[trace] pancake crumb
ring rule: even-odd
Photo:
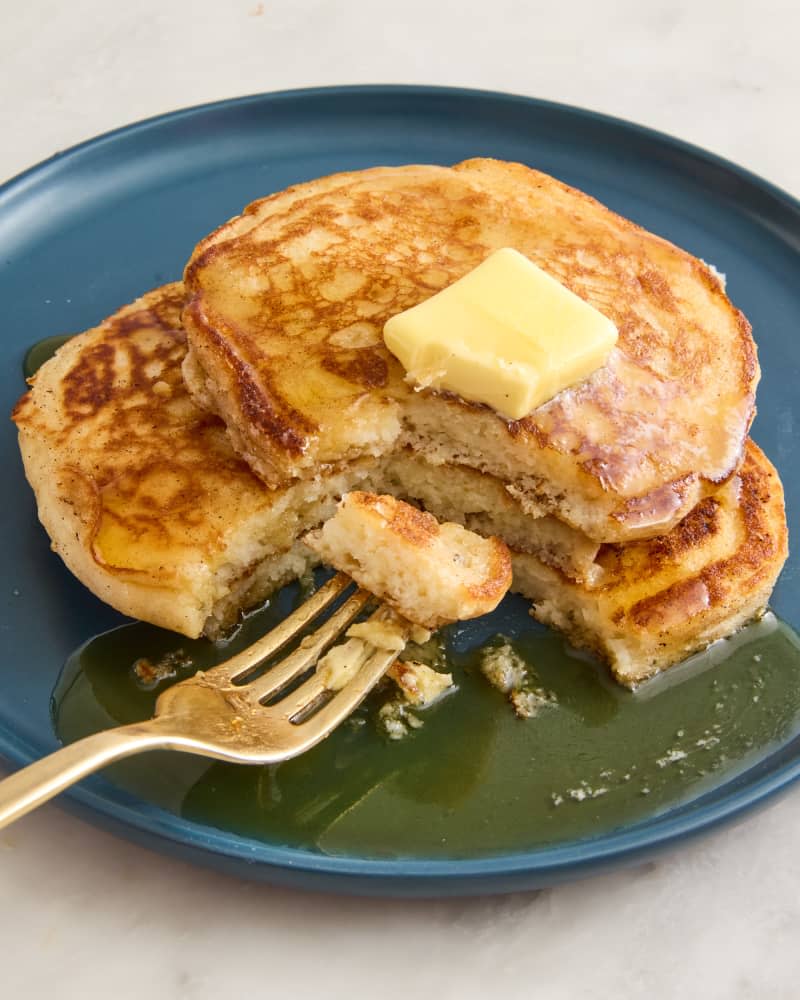
[[[523,719],[533,719],[543,708],[556,704],[557,700],[554,694],[544,689],[539,683],[533,668],[522,659],[509,642],[505,641],[499,645],[489,646],[481,652],[480,667],[481,672],[491,685],[506,696],[518,718]]]

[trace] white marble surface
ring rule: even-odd
[[[616,998],[793,998],[800,995],[800,856],[794,847],[800,819],[800,788],[762,813],[644,867],[542,892],[466,901],[394,902],[305,895],[229,879],[146,852],[47,807],[0,836],[0,994],[10,998],[214,998],[222,996],[404,996],[471,997]],[[62,148],[106,129],[172,108],[261,90],[352,82],[423,82],[503,89],[583,105],[648,124],[716,150],[800,195],[800,136],[795,108],[800,91],[800,8],[789,2],[627,0],[546,4],[530,0],[408,0],[391,4],[375,0],[232,0],[135,0],[124,5],[98,0],[1,0],[0,5],[0,179]]]

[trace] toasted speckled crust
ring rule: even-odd
[[[574,644],[590,648],[609,662],[617,679],[631,686],[731,633],[762,612],[787,556],[787,531],[781,482],[773,466],[753,442],[748,440],[741,470],[713,495],[705,499],[666,536],[622,545],[608,545],[600,549],[598,560],[604,570],[602,585],[592,590],[574,582],[529,554],[514,553],[514,588],[533,601],[533,616],[564,631]]]
[[[256,202],[199,244],[185,270],[189,301],[184,315],[191,350],[184,374],[196,399],[222,416],[238,451],[271,486],[358,455],[384,455],[400,439],[439,461],[473,466],[515,484],[541,507],[597,541],[624,541],[666,532],[737,468],[752,416],[759,369],[748,322],[729,301],[719,280],[701,261],[606,209],[592,198],[526,166],[476,158],[450,168],[431,166],[377,168],[319,179]],[[620,339],[607,364],[581,384],[564,391],[520,421],[506,421],[489,409],[444,393],[410,391],[401,368],[382,343],[382,325],[391,316],[433,295],[505,245],[514,247],[617,323]]]
[[[122,612],[192,636],[214,633],[240,610],[301,573],[316,560],[311,551],[296,543],[298,535],[333,513],[338,497],[368,471],[358,465],[320,478],[270,491],[233,451],[221,420],[195,407],[180,376],[187,343],[179,321],[185,296],[179,283],[150,292],[97,327],[70,340],[39,372],[13,412],[26,473],[36,495],[40,519],[51,537],[53,547],[76,576],[98,596]]]
[[[335,515],[319,529],[306,535],[304,540],[326,563],[350,575],[363,587],[380,598],[409,620],[428,629],[435,629],[448,622],[473,618],[493,611],[511,585],[511,559],[507,547],[497,538],[484,538],[453,523],[439,523],[433,516],[391,496],[355,491],[343,497]]]

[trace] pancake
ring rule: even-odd
[[[447,623],[474,618],[493,611],[508,590],[512,580],[511,559],[507,547],[496,538],[484,538],[452,522],[439,523],[433,516],[392,496],[354,490],[344,496],[334,516],[320,528],[309,533],[304,540],[327,564],[349,575],[362,587],[378,597],[406,619],[427,629],[436,629]]]
[[[180,375],[187,344],[179,322],[185,296],[179,283],[150,292],[97,327],[70,340],[39,371],[13,413],[26,472],[37,499],[40,519],[65,564],[93,593],[123,613],[194,637],[202,633],[213,636],[233,621],[240,610],[256,603],[277,587],[303,574],[317,559],[297,538],[333,513],[338,497],[369,471],[363,463],[274,490],[268,489],[233,451],[222,422],[193,404]]]
[[[622,545],[606,545],[597,556],[603,571],[602,584],[593,590],[576,583],[530,554],[514,553],[514,589],[533,601],[532,615],[542,622],[562,630],[574,645],[588,648],[607,660],[618,681],[632,686],[720,638],[730,635],[763,611],[787,555],[787,534],[782,487],[775,469],[754,442],[748,440],[741,469],[712,496],[706,498],[666,536]]]
[[[185,270],[188,299],[184,317],[189,343],[184,379],[199,404],[223,417],[235,449],[272,488],[358,457],[382,455],[407,443],[436,461],[471,466],[513,485],[527,505],[554,516],[598,542],[620,542],[666,532],[736,470],[752,418],[759,368],[748,322],[730,302],[717,275],[698,259],[618,216],[587,195],[522,165],[478,158],[450,168],[431,166],[377,168],[319,179],[257,201],[198,245]],[[613,321],[619,329],[619,340],[606,365],[580,384],[562,392],[521,420],[507,421],[487,407],[444,393],[410,391],[399,364],[382,344],[382,326],[388,318],[438,292],[504,246],[514,247]]]

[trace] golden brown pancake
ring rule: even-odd
[[[276,490],[267,489],[233,451],[221,421],[196,407],[186,392],[180,372],[187,345],[179,323],[184,291],[177,283],[149,293],[96,328],[74,338],[41,369],[14,412],[27,474],[36,494],[41,519],[67,566],[97,595],[125,613],[191,635],[215,632],[279,585],[302,574],[315,556],[297,538],[334,512],[336,498],[361,479],[422,500],[441,516],[462,504],[465,522],[486,534],[496,529],[518,547],[527,524],[546,526],[530,531],[540,554],[514,553],[514,586],[534,601],[534,615],[608,659],[621,682],[633,684],[739,627],[763,608],[786,555],[786,529],[781,486],[774,469],[751,441],[741,469],[665,536],[627,544],[577,545],[578,533],[550,517],[529,518],[500,481],[465,467],[429,465],[411,451],[397,451],[377,466],[363,462]],[[592,576],[565,572],[577,559],[594,568]]]
[[[450,168],[431,166],[379,168],[322,178],[256,202],[199,244],[184,272],[189,298],[184,316],[190,349],[183,373],[199,404],[223,416],[235,448],[265,481],[275,487],[344,460],[386,454],[401,440],[436,460],[473,466],[513,484],[530,509],[556,516],[597,541],[624,541],[666,532],[737,467],[752,416],[759,370],[748,321],[731,305],[717,276],[698,259],[618,216],[587,195],[522,165],[478,158]],[[621,336],[607,364],[584,382],[562,392],[521,421],[507,421],[488,408],[443,393],[409,391],[399,365],[382,344],[382,326],[389,317],[429,297],[505,246],[514,247],[615,322]]]
[[[433,513],[512,544],[515,586],[534,601],[534,615],[606,658],[622,683],[633,684],[737,628],[762,610],[786,556],[786,527],[780,483],[772,466],[747,438],[759,370],[748,323],[731,304],[718,277],[701,261],[616,215],[591,198],[525,166],[473,159],[453,167],[380,168],[322,178],[255,203],[199,244],[186,269],[186,284],[157,289],[69,343],[40,372],[15,410],[25,468],[53,546],[81,581],[120,611],[191,635],[214,634],[244,608],[308,567],[315,556],[298,538],[332,514],[337,497],[359,484],[414,499]],[[413,391],[381,339],[384,320],[436,293],[503,246],[513,246],[615,322],[621,336],[605,366],[518,421],[506,421],[488,407],[445,393]]]
[[[601,585],[593,590],[574,582],[529,554],[514,554],[514,589],[533,600],[533,616],[563,631],[574,645],[588,647],[609,662],[618,681],[631,686],[724,636],[728,636],[763,611],[787,555],[787,534],[782,487],[775,469],[757,446],[748,439],[741,469],[723,487],[705,499],[666,536],[620,545],[603,545],[597,558],[604,571]]]
[[[272,589],[302,574],[316,557],[296,540],[300,534],[333,513],[337,498],[368,470],[357,466],[313,480],[270,491],[232,450],[222,422],[193,404],[180,375],[187,342],[179,321],[184,301],[183,287],[175,283],[150,292],[97,327],[70,340],[38,373],[14,411],[25,469],[37,498],[39,514],[55,549],[75,575],[99,597],[122,612],[192,636],[214,633],[234,619],[239,610],[264,598]]]
[[[431,515],[392,496],[354,490],[343,497],[335,515],[322,526],[305,536],[306,543],[317,552],[325,563],[349,575],[362,587],[380,598],[406,619],[427,629],[436,629],[449,622],[474,618],[493,611],[510,587],[512,578],[511,557],[505,544],[495,537],[485,538],[453,522],[440,523]]]

